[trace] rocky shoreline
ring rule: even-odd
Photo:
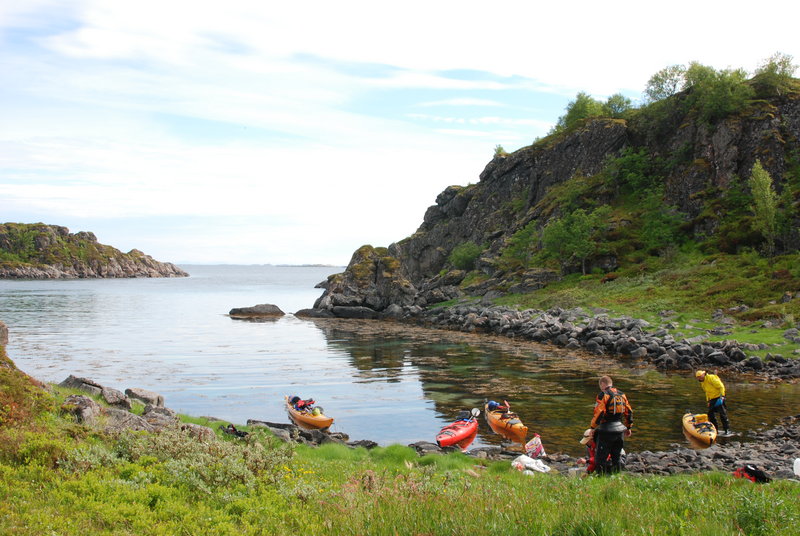
[[[744,443],[733,441],[697,450],[675,443],[670,450],[633,452],[627,453],[626,472],[636,474],[670,475],[714,471],[731,472],[748,463],[760,468],[774,479],[796,479],[792,469],[793,459],[800,457],[800,414],[784,418],[776,427],[753,433],[756,442]],[[196,424],[181,423],[176,412],[164,406],[164,397],[154,392],[136,388],[126,389],[124,393],[86,378],[79,378],[71,375],[58,385],[79,390],[101,397],[109,406],[102,406],[89,396],[71,395],[64,402],[62,410],[75,416],[76,420],[89,426],[98,427],[111,434],[126,430],[156,432],[171,427],[177,427],[201,441],[213,441],[216,437],[213,428]],[[353,448],[362,447],[369,449],[379,446],[375,441],[365,439],[352,441],[346,433],[303,429],[294,424],[280,423],[249,419],[246,425],[251,428],[264,428],[282,441],[313,446],[335,443]],[[584,473],[582,466],[577,458],[564,454],[555,453],[543,456],[541,460],[556,474],[573,475]],[[520,451],[497,446],[469,449],[466,454],[477,459],[510,461],[520,455]],[[421,441],[409,445],[420,455],[439,454],[457,451],[452,447],[441,448],[433,442]],[[130,412],[132,399],[146,406],[142,416]],[[245,439],[248,434],[237,431],[237,437]],[[209,416],[209,421],[219,421]],[[219,428],[226,430],[220,422]]]
[[[700,368],[710,368],[739,373],[755,374],[771,380],[795,380],[800,378],[800,359],[796,356],[768,353],[765,359],[748,352],[770,350],[769,345],[744,343],[734,340],[708,341],[711,336],[729,333],[725,312],[717,311],[713,317],[720,325],[703,334],[688,338],[680,336],[679,326],[667,320],[664,325],[653,327],[646,321],[625,316],[611,317],[604,311],[588,312],[582,309],[519,310],[509,307],[474,304],[466,304],[449,307],[426,309],[416,306],[390,307],[382,314],[366,307],[352,307],[338,306],[331,309],[309,309],[298,311],[295,316],[310,318],[354,318],[392,320],[431,328],[498,335],[602,355],[610,355],[650,364],[662,370],[690,370]],[[787,341],[800,342],[800,332],[796,326],[783,332]]]

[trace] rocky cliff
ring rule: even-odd
[[[500,261],[513,235],[532,222],[540,229],[563,212],[564,193],[560,198],[552,193],[580,183],[582,187],[579,193],[599,204],[613,204],[620,188],[611,166],[623,155],[634,153],[660,165],[657,179],[662,203],[680,212],[683,221],[681,232],[690,237],[710,237],[719,231],[725,209],[718,204],[729,186],[750,176],[754,164],[758,159],[773,178],[778,194],[795,189],[800,156],[800,95],[797,91],[766,99],[753,99],[745,108],[711,124],[698,119],[695,110],[680,104],[686,95],[675,95],[668,103],[661,103],[656,117],[651,107],[622,119],[593,119],[566,133],[555,134],[511,154],[494,157],[484,169],[476,185],[447,187],[427,210],[416,233],[385,248],[362,247],[355,252],[347,269],[320,285],[326,290],[313,306],[340,316],[372,316],[365,308],[379,315],[397,316],[431,304],[467,295],[490,296],[506,292],[530,292],[559,277],[558,273],[541,266],[509,267]],[[450,259],[455,247],[470,243],[481,248],[471,276],[455,267]],[[613,253],[590,257],[589,267],[610,271],[617,267],[619,260]],[[800,241],[796,229],[785,236],[781,247],[788,251],[797,251]],[[614,225],[631,225],[624,217]]]
[[[111,246],[100,244],[92,232],[70,233],[66,227],[42,224],[0,223],[0,278],[9,279],[110,278],[147,277],[184,277],[189,275],[173,264],[160,262],[136,249],[124,254]]]

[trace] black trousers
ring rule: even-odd
[[[600,474],[606,474],[619,472],[621,468],[620,463],[620,457],[624,444],[624,432],[619,432],[599,431],[595,432],[596,449],[595,453],[596,467],[596,472]]]
[[[729,430],[729,421],[725,402],[717,406],[718,397],[708,401],[708,409],[707,413],[709,421],[718,429],[719,429],[716,418],[716,414],[719,414],[723,427],[724,432]]]

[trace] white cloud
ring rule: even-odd
[[[463,107],[505,107],[503,103],[494,100],[473,98],[453,98],[443,100],[424,102],[417,104],[417,106],[424,107],[454,106]]]

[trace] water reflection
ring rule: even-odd
[[[381,322],[329,320],[314,320],[330,347],[346,357],[361,379],[372,381],[419,381],[425,399],[431,401],[438,420],[446,422],[463,409],[482,405],[487,399],[508,400],[532,433],[540,433],[547,450],[582,454],[580,439],[591,418],[598,376],[609,373],[618,388],[627,394],[635,410],[634,434],[628,441],[631,450],[668,449],[671,443],[689,444],[683,435],[681,417],[688,410],[705,411],[704,397],[693,378],[686,374],[660,372],[633,362],[625,362],[489,336],[430,330]],[[743,433],[736,440],[748,440],[747,431],[775,423],[779,418],[796,412],[800,398],[800,386],[791,384],[768,384],[749,377],[726,377],[722,374],[728,390],[732,426]],[[497,444],[503,441],[481,418],[479,435],[482,443]]]

